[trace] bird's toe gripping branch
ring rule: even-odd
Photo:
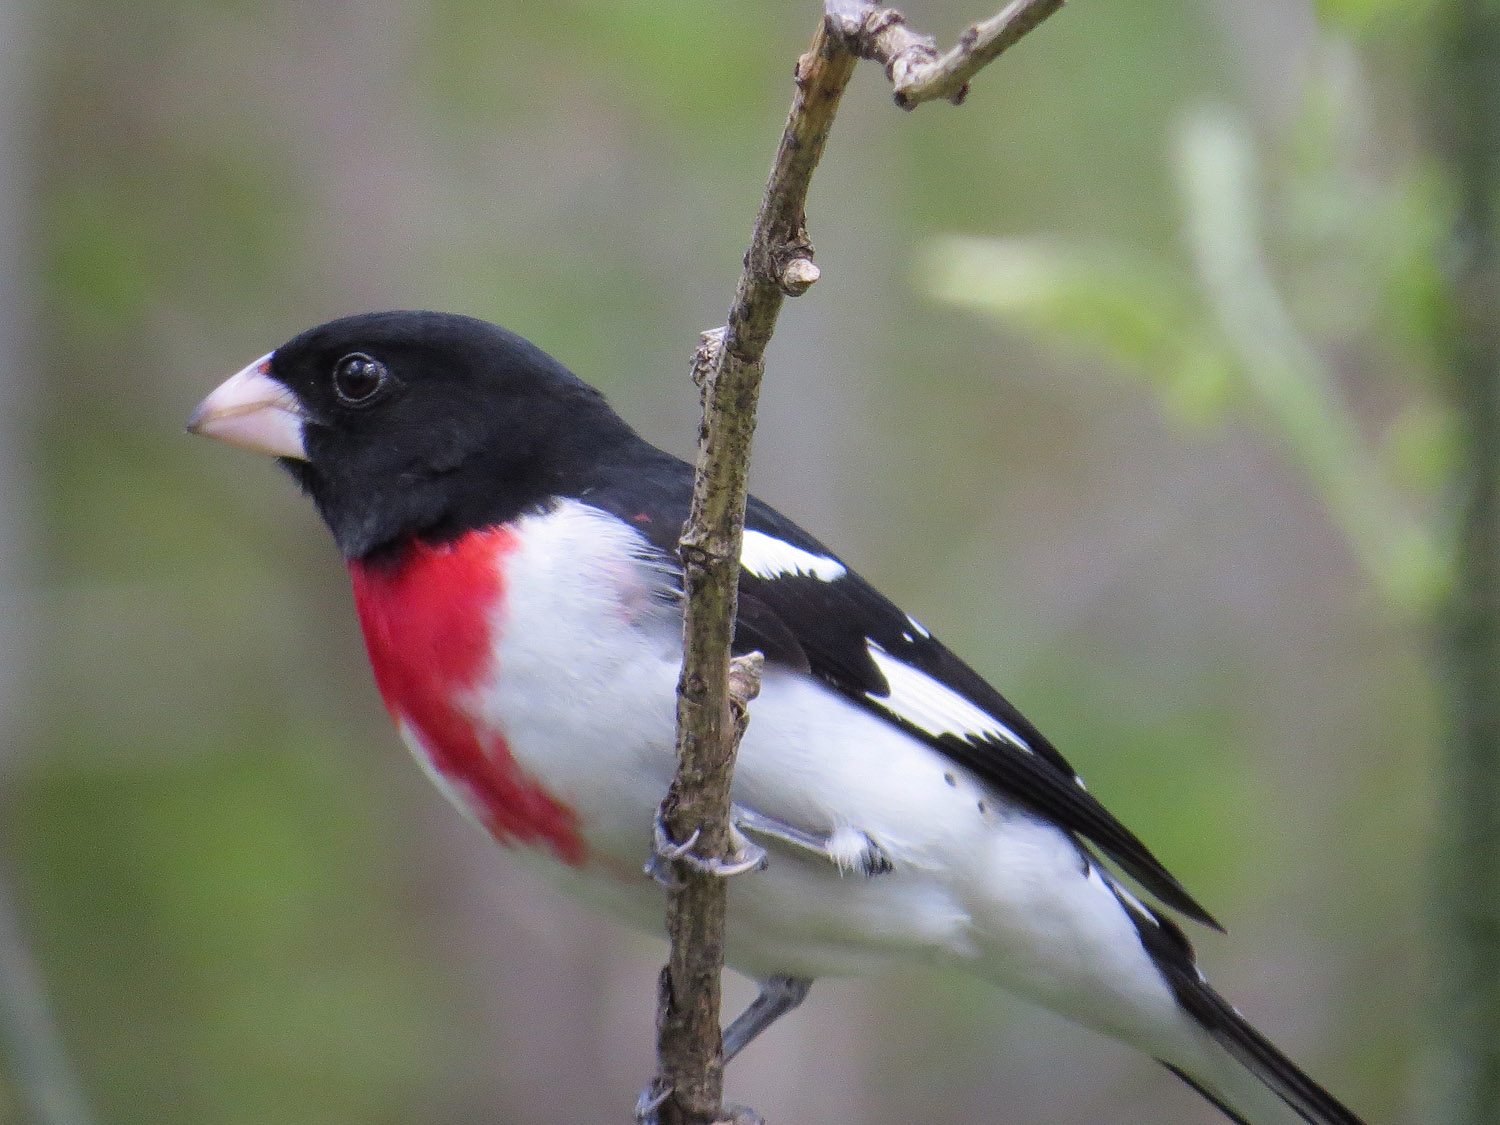
[[[660,1125],[659,1110],[673,1092],[671,1086],[664,1086],[658,1079],[641,1091],[634,1110],[636,1125]],[[720,1119],[715,1125],[765,1125],[765,1119],[751,1108],[737,1105],[727,1105],[722,1108]]]
[[[644,868],[646,874],[670,890],[680,886],[672,870],[673,863],[681,863],[706,875],[723,878],[765,868],[768,864],[767,850],[748,839],[737,829],[732,829],[731,842],[735,850],[732,855],[726,858],[700,856],[692,850],[701,835],[696,828],[686,840],[679,843],[673,839],[658,809],[654,819],[652,848]]]
[[[659,1121],[658,1111],[673,1092],[673,1087],[658,1078],[642,1090],[637,1099],[634,1111],[634,1118],[638,1125],[658,1125]]]

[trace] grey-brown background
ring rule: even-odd
[[[651,1063],[651,991],[662,945],[577,909],[466,827],[405,759],[369,681],[340,562],[314,515],[270,462],[183,436],[186,413],[218,379],[316,321],[374,307],[434,307],[492,318],[534,339],[595,384],[655,443],[689,453],[697,405],[686,367],[698,332],[722,319],[816,5],[705,0],[223,0],[0,2],[0,352],[3,404],[0,570],[0,853],[69,1053],[98,1121],[127,1123],[623,1122]],[[981,79],[967,107],[897,112],[875,70],[857,75],[811,196],[810,223],[824,280],[787,310],[771,352],[753,479],[758,493],[806,524],[1009,693],[1232,931],[1198,940],[1209,972],[1257,1023],[1373,1121],[1421,1120],[1428,844],[1436,737],[1427,635],[1373,586],[1320,495],[1249,401],[1195,414],[1088,348],[936,300],[920,266],[939,235],[1045,236],[1147,256],[1192,284],[1173,138],[1201,104],[1229,106],[1261,153],[1269,262],[1371,441],[1380,440],[1429,395],[1386,310],[1422,295],[1375,293],[1340,224],[1419,243],[1420,205],[1375,222],[1358,191],[1325,191],[1327,245],[1297,235],[1299,189],[1323,174],[1402,199],[1426,168],[1408,18],[1375,1],[1077,0]],[[829,982],[731,1071],[730,1092],[779,1123],[1011,1122],[1044,1125],[1210,1122],[1215,1113],[1146,1060],[969,980],[915,971],[873,981]],[[950,40],[979,9],[935,0],[907,6],[915,23]],[[0,1123],[21,1121],[20,1101],[0,1059]]]

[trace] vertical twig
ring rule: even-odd
[[[1014,0],[1002,13],[968,30],[955,50],[940,56],[931,40],[908,30],[900,13],[857,0],[827,0],[824,17],[795,71],[797,89],[755,225],[726,327],[705,334],[693,364],[704,402],[692,505],[679,545],[687,595],[684,662],[678,690],[678,768],[661,812],[664,824],[675,841],[692,841],[699,857],[727,859],[731,850],[730,784],[746,703],[758,689],[758,665],[729,661],[736,610],[749,457],[765,351],[785,297],[803,294],[818,278],[804,213],[807,192],[845,88],[861,57],[883,63],[904,109],[936,97],[960,101],[973,74],[1062,5],[1062,0]],[[723,1063],[719,1013],[727,889],[723,880],[678,863],[667,911],[671,952],[659,986],[657,1090],[671,1091],[657,1111],[661,1125],[711,1125],[721,1117]]]
[[[5,1058],[28,1117],[37,1125],[87,1125],[93,1121],[54,1019],[41,976],[25,942],[6,879],[0,871],[0,1052]]]
[[[1461,413],[1463,433],[1454,500],[1458,521],[1453,593],[1441,630],[1448,709],[1443,862],[1443,993],[1439,1026],[1444,1052],[1445,1104],[1441,1119],[1454,1125],[1486,1125],[1500,1120],[1500,239],[1496,211],[1500,177],[1500,10],[1486,0],[1454,0],[1443,7],[1437,90],[1441,129],[1460,206],[1451,257],[1455,317],[1448,336],[1452,390]]]
[[[1190,116],[1180,134],[1177,168],[1187,214],[1186,232],[1190,250],[1210,308],[1248,386],[1349,541],[1354,553],[1382,594],[1399,609],[1430,609],[1443,586],[1447,562],[1430,529],[1410,512],[1357,424],[1356,414],[1339,388],[1335,374],[1317,348],[1297,327],[1269,270],[1263,250],[1254,148],[1245,128],[1234,119],[1213,109]]]
[[[27,624],[21,611],[22,546],[31,541],[27,503],[29,477],[25,430],[32,381],[31,345],[35,304],[28,259],[33,125],[37,98],[35,6],[15,0],[0,0],[0,723],[8,737],[0,736],[0,778],[13,767],[15,724],[28,656]],[[44,980],[26,938],[3,865],[0,861],[0,1067],[13,1082],[22,1114],[34,1125],[88,1125],[91,1116],[75,1068],[66,1051],[49,1003]]]
[[[818,276],[804,224],[804,206],[810,177],[819,160],[842,93],[857,63],[857,55],[824,21],[797,67],[797,88],[726,327],[706,334],[693,364],[704,407],[691,512],[680,542],[687,592],[684,665],[678,692],[678,771],[663,807],[663,819],[675,840],[687,840],[697,831],[696,852],[705,857],[725,857],[730,850],[729,791],[737,739],[732,737],[729,648],[736,611],[749,456],[765,350],[785,296],[805,291]],[[724,881],[678,865],[680,888],[669,893],[668,928],[672,951],[661,982],[658,1010],[658,1083],[674,1092],[659,1110],[663,1125],[708,1125],[718,1118],[722,1102],[720,999],[726,896]]]

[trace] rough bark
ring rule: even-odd
[[[694,363],[694,376],[702,390],[703,412],[692,506],[680,543],[687,596],[684,665],[678,692],[678,771],[663,806],[663,819],[674,839],[687,840],[696,832],[699,855],[725,857],[730,852],[729,791],[738,738],[733,736],[729,649],[735,617],[749,456],[765,350],[786,294],[804,290],[816,276],[803,218],[808,185],[821,153],[838,104],[858,57],[824,22],[797,68],[797,89],[726,327],[705,334]],[[720,1119],[722,1100],[720,995],[727,889],[722,880],[678,864],[679,888],[669,893],[668,922],[671,956],[661,980],[658,1013],[658,1081],[674,1092],[659,1112],[664,1125],[706,1125]]]
[[[997,16],[970,29],[953,52],[940,56],[930,40],[910,31],[899,13],[864,3],[830,0],[810,48],[796,64],[796,91],[725,327],[705,333],[693,364],[703,403],[692,508],[679,545],[687,596],[684,663],[678,689],[678,769],[661,814],[673,840],[690,841],[699,857],[727,859],[733,848],[728,818],[734,757],[745,722],[745,706],[758,688],[758,665],[737,662],[732,675],[729,652],[735,618],[749,459],[765,351],[785,297],[803,294],[819,277],[805,223],[804,203],[844,89],[861,57],[882,61],[904,109],[938,96],[960,102],[974,73],[1059,7],[1063,0],[1017,0]],[[659,979],[657,1089],[672,1091],[657,1111],[661,1125],[707,1125],[723,1119],[720,1008],[727,892],[725,881],[678,862],[668,904],[669,962]]]

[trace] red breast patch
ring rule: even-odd
[[[519,544],[510,530],[499,528],[471,532],[451,543],[439,545],[412,544],[395,563],[385,564],[350,563],[355,602],[377,686],[392,718],[416,728],[436,770],[475,797],[478,812],[495,838],[505,844],[547,845],[563,862],[580,866],[587,852],[573,810],[550,795],[518,766],[500,733],[478,728],[462,701],[490,670],[492,619],[504,596],[503,563]]]

